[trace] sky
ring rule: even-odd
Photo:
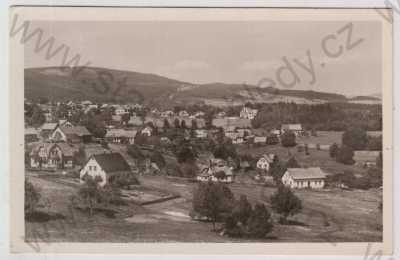
[[[43,40],[54,37],[54,49],[64,43],[62,50],[50,59],[45,59],[45,50],[35,51],[36,39],[32,38],[25,45],[25,68],[55,66],[60,66],[67,45],[71,59],[76,53],[81,55],[80,65],[90,62],[91,66],[158,74],[174,79],[197,84],[218,82],[257,84],[263,87],[272,86],[279,88],[302,89],[339,93],[349,96],[377,94],[381,93],[381,51],[381,26],[378,22],[366,21],[354,22],[350,42],[355,44],[359,39],[363,40],[350,49],[346,45],[350,32],[346,29],[339,32],[342,27],[349,26],[349,21],[206,21],[170,21],[166,22],[152,21],[103,22],[95,21],[32,21],[29,29],[40,28],[43,32]],[[342,51],[336,58],[327,55],[338,51],[341,45]]]

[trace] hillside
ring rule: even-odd
[[[293,102],[300,104],[316,104],[328,102],[371,101],[365,97],[356,100],[347,99],[344,95],[312,91],[270,88],[260,88],[251,85],[215,83],[197,85],[152,74],[92,67],[83,69],[75,75],[71,68],[51,67],[46,68],[39,68],[25,69],[25,97],[29,99],[36,99],[44,96],[56,100],[91,100],[96,102],[143,103],[151,106],[168,107],[179,104],[202,103],[217,106],[242,105],[247,102],[262,103]],[[121,83],[126,78],[125,84]]]
[[[98,102],[139,102],[143,99],[138,95],[142,95],[146,103],[152,103],[166,98],[170,94],[176,91],[181,85],[186,83],[151,74],[147,74],[135,72],[114,70],[99,68],[85,68],[75,75],[70,68],[53,67],[43,68],[25,69],[25,97],[32,99],[38,98],[44,96],[57,100],[84,100],[88,99]],[[125,84],[120,83],[126,78]]]

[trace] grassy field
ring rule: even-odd
[[[264,154],[272,153],[278,156],[279,160],[286,161],[293,155],[301,167],[319,167],[327,173],[329,174],[342,173],[346,170],[350,170],[355,174],[362,175],[366,173],[366,169],[359,166],[351,165],[345,165],[341,163],[336,162],[335,159],[329,156],[329,151],[326,151],[314,149],[309,149],[309,155],[306,155],[304,151],[298,153],[297,147],[286,148],[279,145],[270,145],[258,147],[247,147],[246,145],[237,146],[238,154],[251,154],[253,157],[258,158]]]
[[[241,242],[250,240],[225,238],[211,231],[212,227],[210,223],[192,221],[189,216],[191,205],[193,187],[196,183],[159,176],[140,176],[140,182],[148,187],[153,187],[180,193],[181,198],[160,203],[143,206],[131,204],[117,209],[124,214],[117,214],[115,218],[99,213],[90,219],[87,213],[71,208],[68,197],[77,192],[77,188],[60,183],[56,183],[51,179],[32,177],[28,175],[28,179],[41,190],[42,200],[51,201],[51,206],[40,209],[55,217],[45,222],[26,222],[26,236],[28,241],[38,239],[55,242],[155,242]],[[380,191],[375,190],[361,191],[344,191],[340,190],[316,191],[294,191],[302,199],[304,210],[292,219],[304,224],[300,225],[275,225],[270,239],[264,239],[263,242],[310,242],[381,241],[382,235],[379,228],[382,218],[378,206],[381,196]],[[229,186],[237,198],[242,194],[247,196],[251,202],[261,201],[269,206],[269,196],[274,192],[276,188],[234,183]],[[279,216],[273,215],[275,220]]]

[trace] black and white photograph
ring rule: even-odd
[[[25,248],[35,253],[54,244],[125,244],[235,244],[278,246],[282,244],[305,243],[311,248],[320,244],[332,246],[359,243],[375,243],[390,251],[391,239],[391,206],[392,83],[391,28],[387,9],[297,9],[185,8],[175,9],[70,7],[34,8],[16,7],[10,15],[10,40],[19,53],[11,57],[15,69],[13,77],[19,87],[15,91],[15,139],[21,151],[13,161],[17,168],[11,195],[20,197],[14,205]]]

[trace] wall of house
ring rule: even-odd
[[[91,177],[94,178],[97,176],[99,176],[102,180],[99,184],[101,185],[99,186],[104,186],[107,182],[106,174],[100,166],[95,159],[91,158],[81,170],[80,173],[80,178],[82,183],[83,181],[83,179],[82,179],[85,175],[86,174]]]
[[[324,188],[325,184],[325,183],[324,179],[320,179],[302,180],[295,180],[290,177],[286,172],[282,178],[282,183],[286,186],[290,187],[291,188],[304,188],[319,189]]]

